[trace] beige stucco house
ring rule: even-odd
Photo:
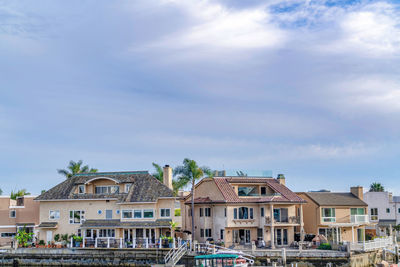
[[[13,236],[15,236],[18,230],[25,228],[25,231],[35,233],[35,230],[39,223],[39,203],[34,201],[35,196],[28,196],[18,197],[15,201],[8,196],[0,196],[0,245],[10,245],[12,240]]]
[[[172,235],[170,222],[175,221],[175,199],[172,189],[172,169],[168,166],[164,166],[164,185],[146,171],[89,173],[76,175],[68,179],[39,196],[36,200],[40,202],[40,212],[39,239],[49,242],[54,241],[55,234],[75,234],[93,242],[93,240],[104,238],[115,240],[123,238],[125,244],[130,243],[134,240],[145,240],[150,244],[155,244],[161,235]]]
[[[368,211],[368,206],[363,200],[363,187],[351,187],[351,192],[346,193],[326,192],[316,192],[296,193],[308,202],[304,206],[304,227],[305,233],[315,235],[320,234],[325,236],[331,242],[337,243],[345,241],[350,242],[365,241],[365,226],[369,224]]]
[[[294,240],[296,226],[300,229],[303,225],[302,220],[302,206],[306,202],[285,186],[285,177],[281,174],[278,179],[267,177],[223,177],[205,178],[198,183],[195,188],[195,227],[194,238],[201,243],[212,239],[217,242],[224,242],[225,246],[247,245],[256,240],[258,245],[262,244],[268,247],[289,246]],[[182,199],[182,227],[186,232],[191,232],[191,194]]]

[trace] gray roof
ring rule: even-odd
[[[93,228],[102,227],[109,228],[107,227],[113,228],[117,227],[121,228],[138,227],[170,227],[170,222],[173,220],[169,219],[158,219],[154,221],[136,221],[130,222],[122,221],[122,222],[118,219],[112,219],[106,220],[108,219],[102,220],[87,220],[82,223],[81,228]]]
[[[53,228],[57,227],[58,223],[56,222],[42,222],[41,224],[40,222],[39,228]]]
[[[366,203],[351,193],[343,193],[321,192],[306,192],[305,194],[320,206],[368,206]]]
[[[173,191],[170,189],[146,171],[135,171],[133,172],[106,172],[79,174],[67,179],[39,196],[34,200],[55,200],[78,199],[117,199],[118,202],[156,202],[159,197],[173,197]],[[75,194],[74,191],[79,184],[83,184],[92,179],[102,177],[110,178],[115,180],[119,183],[132,183],[129,193],[122,192],[117,194]]]

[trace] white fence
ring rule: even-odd
[[[393,245],[393,237],[384,237],[382,238],[377,238],[373,240],[364,242],[355,243],[351,243],[350,246],[350,250],[353,251],[370,251],[379,249],[386,248],[392,245]]]
[[[368,215],[351,215],[351,223],[368,223],[369,221]]]
[[[167,240],[159,238],[160,239],[149,238],[133,239],[129,239],[110,237],[103,237],[93,238],[83,237],[83,241],[76,241],[71,237],[70,244],[71,247],[94,248],[142,248],[146,249],[151,248],[176,248],[180,246],[184,241],[186,244],[186,241],[179,238],[177,239],[173,238],[171,243]]]

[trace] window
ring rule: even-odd
[[[99,237],[115,237],[115,230],[113,229],[101,229],[97,230],[99,231]]]
[[[211,237],[211,229],[205,229],[205,237]]]
[[[11,210],[9,216],[11,218],[16,218],[16,211],[15,210]]]
[[[119,193],[119,186],[117,185],[115,186],[96,186],[95,189],[95,193],[98,194],[114,194]]]
[[[199,208],[199,216],[202,217],[203,217],[203,208]]]
[[[85,185],[79,185],[78,188],[78,194],[84,194],[85,192]]]
[[[207,217],[211,217],[211,208],[207,208],[203,209],[205,210],[205,216]]]
[[[220,239],[223,240],[224,240],[224,229],[220,229]]]
[[[200,229],[200,237],[204,237],[204,229]]]
[[[260,195],[266,195],[266,187],[261,187],[260,193],[262,194]]]
[[[192,212],[191,208],[189,208],[188,213],[189,217],[191,217],[192,216]]]
[[[288,209],[286,208],[278,208],[273,210],[274,216],[274,220],[277,222],[288,222]]]
[[[378,208],[371,208],[370,210],[371,220],[375,220],[374,221],[378,220]]]
[[[60,211],[58,210],[50,210],[49,213],[49,220],[58,220],[60,217]]]
[[[132,185],[130,182],[129,184],[125,184],[125,193],[128,193]]]
[[[132,210],[122,210],[122,218],[128,219],[132,218],[133,215]]]
[[[170,209],[168,208],[164,208],[160,209],[160,217],[170,217]]]
[[[253,187],[238,187],[238,195],[241,196],[257,196],[258,194],[257,190],[258,191],[256,186],[251,186]]]
[[[224,208],[224,216],[227,217],[227,208]],[[400,208],[399,211],[400,213]]]
[[[10,238],[15,236],[16,234],[17,233],[13,233],[3,232],[5,233],[1,233],[1,238]]]
[[[400,213],[400,208],[398,208],[398,213]]]
[[[145,209],[143,212],[143,217],[146,218],[153,218],[154,216],[154,211],[151,209]]]
[[[98,210],[99,211],[97,212],[100,216],[102,214],[102,210]]]
[[[84,221],[85,217],[85,212],[83,211],[76,210],[72,210],[70,211],[69,222],[71,224],[79,224]]]
[[[260,210],[261,217],[264,217],[264,209],[262,206]]]
[[[250,209],[246,207],[242,207],[238,208],[234,208],[234,219],[252,219],[254,218],[253,213],[253,208],[250,208]]]
[[[351,208],[351,215],[364,215],[365,211],[364,208]]]
[[[142,218],[142,210],[134,210],[134,218]]]
[[[335,209],[336,208],[322,208],[322,221],[325,222],[336,222]]]
[[[386,208],[386,213],[390,213],[390,208]]]

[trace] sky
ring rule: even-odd
[[[0,187],[6,195],[12,190],[23,188],[36,195],[64,180],[55,170],[67,167],[69,160],[80,160],[101,171],[153,170],[152,162],[177,166],[187,157],[215,170],[270,170],[275,175],[285,173],[287,186],[294,191],[326,189],[344,192],[354,185],[368,187],[373,182],[381,182],[388,191],[400,194],[400,1],[296,0],[243,1],[239,0],[201,1],[175,0],[111,1],[107,0],[33,1],[0,1]]]

